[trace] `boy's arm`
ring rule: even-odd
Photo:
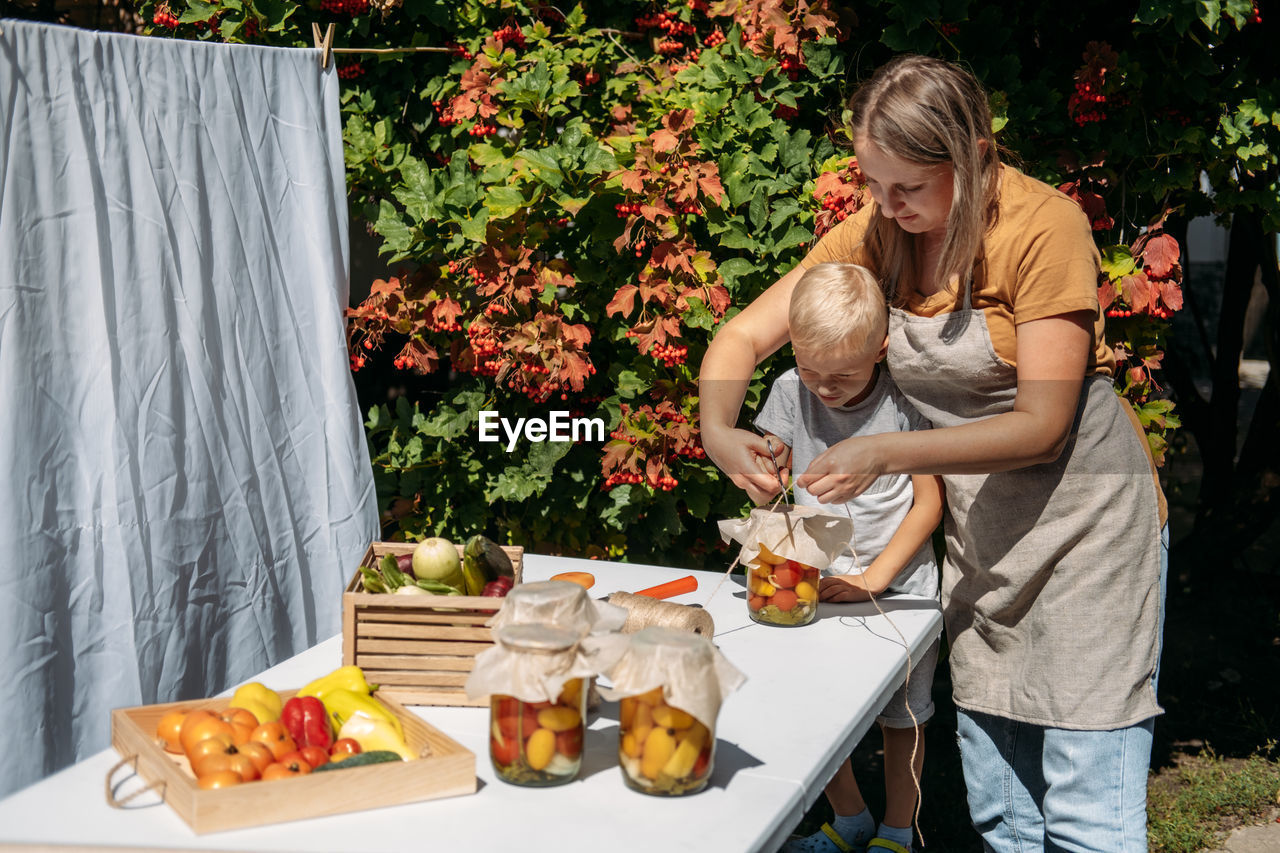
[[[862,573],[821,578],[819,590],[820,600],[834,602],[853,602],[869,600],[870,595],[880,595],[932,535],[942,517],[943,489],[941,478],[933,475],[912,475],[913,505],[884,549]]]

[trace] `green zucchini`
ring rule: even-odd
[[[400,755],[393,751],[387,750],[375,750],[357,754],[337,762],[331,761],[316,768],[313,772],[320,772],[328,770],[341,769],[403,760]]]

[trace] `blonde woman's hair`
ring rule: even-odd
[[[887,307],[884,294],[875,276],[866,267],[849,263],[820,263],[807,270],[798,281],[792,293],[789,309],[789,327],[793,346],[824,351],[862,353],[873,345],[877,348],[882,345],[887,331]]]
[[[995,222],[1000,161],[994,136],[988,97],[972,73],[948,61],[916,55],[903,55],[887,63],[854,93],[849,103],[852,135],[856,145],[868,140],[883,152],[919,165],[949,165],[954,171],[953,196],[937,270],[937,279],[945,288],[955,276],[963,285],[981,249],[984,233]],[[920,276],[916,250],[917,236],[904,231],[895,221],[874,214],[863,243],[869,265],[879,274],[891,304],[898,305],[905,301],[906,283]]]

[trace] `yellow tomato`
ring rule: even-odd
[[[802,581],[796,585],[794,590],[797,597],[801,602],[807,603],[811,603],[817,599],[817,590],[808,582]]]

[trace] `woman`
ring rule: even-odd
[[[779,487],[755,462],[769,453],[760,437],[734,427],[753,367],[789,340],[786,304],[803,269],[826,260],[860,263],[877,273],[891,302],[888,368],[903,393],[934,424],[934,430],[850,438],[823,452],[796,481],[823,502],[844,502],[886,473],[941,474],[948,503],[942,591],[969,807],[987,850],[1145,851],[1145,799],[1153,720],[1163,586],[1160,536],[1164,507],[1145,440],[1131,410],[1112,390],[1113,355],[1105,342],[1097,297],[1098,257],[1084,213],[1069,198],[999,162],[985,93],[970,73],[941,60],[905,55],[880,68],[850,103],[854,148],[874,202],[832,230],[805,259],[723,328],[706,354],[701,371],[701,430],[708,456],[757,502],[771,499]]]

